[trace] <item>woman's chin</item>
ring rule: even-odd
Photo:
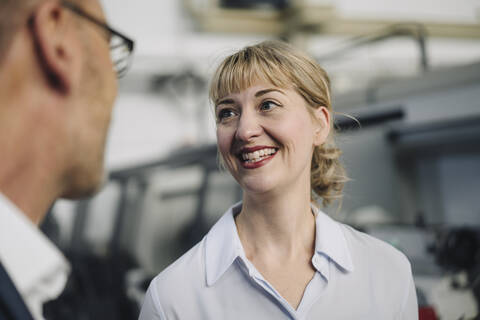
[[[245,179],[239,182],[241,186],[244,193],[248,195],[248,194],[255,195],[264,195],[273,193],[277,188],[276,184],[271,181],[271,179],[260,179],[256,178],[258,179]]]

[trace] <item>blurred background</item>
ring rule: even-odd
[[[58,319],[136,319],[149,281],[201,238],[230,205],[241,199],[241,191],[229,174],[217,169],[215,130],[212,108],[207,99],[208,80],[222,58],[247,45],[268,39],[284,39],[316,58],[331,76],[338,146],[343,150],[343,162],[352,181],[347,184],[342,205],[323,209],[331,216],[390,243],[405,253],[412,263],[420,309],[420,319],[478,319],[480,295],[480,208],[477,201],[480,196],[480,0],[412,0],[147,0],[135,2],[124,0],[102,0],[110,24],[136,40],[136,49],[130,70],[121,82],[109,139],[106,161],[109,177],[105,188],[94,198],[76,202],[61,200],[54,205],[41,228],[62,250],[72,263],[72,277],[58,309]],[[360,124],[352,120],[344,114],[356,117]]]

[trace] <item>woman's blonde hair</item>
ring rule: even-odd
[[[313,117],[313,109],[324,106],[332,113],[330,89],[330,81],[327,74],[317,62],[302,52],[283,42],[277,41],[265,41],[255,45],[249,46],[225,58],[216,71],[211,81],[209,96],[214,104],[229,94],[239,92],[246,89],[259,81],[269,83],[282,88],[293,87],[305,100],[310,107],[309,110]],[[335,145],[333,137],[333,129],[324,144],[314,148],[311,166],[311,180],[312,200],[316,201],[319,196],[323,199],[323,205],[329,205],[333,200],[341,199],[344,183],[348,180],[344,169],[339,160],[341,152]]]

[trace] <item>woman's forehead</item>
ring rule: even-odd
[[[218,101],[226,97],[233,95],[238,94],[244,91],[249,90],[254,87],[265,87],[282,89],[286,89],[291,87],[291,83],[289,86],[287,79],[283,74],[281,77],[267,77],[259,74],[252,77],[245,77],[231,78],[230,81],[226,81],[218,84],[217,89],[216,96],[214,100]]]
[[[268,92],[278,92],[283,93],[287,91],[293,90],[293,86],[279,86],[269,82],[263,81],[257,81],[244,88],[243,87],[231,92],[225,92],[225,95],[216,100],[219,101],[230,98],[234,98],[240,95],[245,94],[257,97],[262,95]]]

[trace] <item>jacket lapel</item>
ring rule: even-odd
[[[0,261],[0,320],[33,320],[33,318],[13,283]]]

